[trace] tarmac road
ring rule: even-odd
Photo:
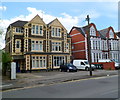
[[[56,84],[49,85],[47,86],[33,87],[22,89],[19,90],[19,89],[3,92],[2,96],[4,97],[2,98],[118,98],[118,75],[116,75],[112,76],[98,77],[91,79],[87,79],[72,81],[68,82],[64,82]]]

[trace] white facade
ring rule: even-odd
[[[114,33],[112,29],[109,30],[109,38],[104,39],[100,37],[97,37],[96,35],[96,31],[94,26],[92,26],[90,27],[90,31],[91,39],[90,37],[91,45],[91,56],[92,62],[98,62],[99,59],[110,59],[118,61],[120,59],[119,56],[120,58],[119,53],[120,53],[119,49],[120,47],[119,47],[120,45],[118,41],[119,40],[114,38]]]
[[[117,61],[119,60],[119,41],[117,40],[111,40],[113,39],[109,40],[109,45],[110,55],[110,59],[113,59]]]
[[[91,39],[91,56],[92,62],[98,62],[98,59],[102,59],[102,45],[101,38],[95,37],[91,37],[90,41]]]

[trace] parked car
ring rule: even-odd
[[[67,72],[67,71],[71,72],[72,71],[78,72],[77,71],[76,65],[75,67],[72,63],[65,63],[67,64],[62,64],[61,63],[60,68],[61,73],[63,71]]]
[[[87,60],[73,60],[73,65],[77,67],[77,69],[78,69],[81,70],[79,69],[84,70],[88,70],[86,71],[90,70],[90,66]],[[96,68],[95,65],[91,64],[92,70],[94,70]]]
[[[115,62],[115,69],[120,69],[120,65],[119,61],[113,59],[112,61]]]

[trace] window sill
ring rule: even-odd
[[[62,53],[62,51],[50,51],[53,52],[58,52]]]
[[[45,51],[37,50],[31,50],[31,52],[43,52]]]
[[[31,68],[34,69],[48,69],[45,67],[40,67],[38,68]]]
[[[61,38],[61,36],[50,36],[56,38]]]
[[[30,34],[32,35],[39,36],[43,36],[43,34]]]

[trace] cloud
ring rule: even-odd
[[[8,8],[5,6],[0,6],[0,10],[2,10],[4,11]]]
[[[85,19],[87,14],[90,14],[91,19],[92,18],[96,18],[100,16],[100,14],[93,10],[91,10],[87,11],[82,14],[81,14],[78,16],[72,16],[66,13],[65,12],[60,14],[62,16],[60,17],[59,17],[48,14],[45,12],[41,10],[35,9],[37,8],[27,7],[27,11],[30,13],[26,16],[24,15],[20,15],[15,17],[8,20],[9,19],[3,19],[1,23],[0,22],[0,26],[4,29],[4,34],[3,34],[1,39],[0,40],[0,44],[1,42],[0,46],[2,43],[2,49],[4,46],[4,39],[6,31],[6,30],[8,26],[9,25],[14,22],[18,20],[30,21],[31,19],[35,17],[35,15],[39,14],[38,15],[42,18],[43,18],[44,22],[47,24],[56,18],[58,18],[63,25],[68,31],[69,32],[72,27],[75,26],[82,26],[86,24],[85,21],[83,24],[83,22]]]

